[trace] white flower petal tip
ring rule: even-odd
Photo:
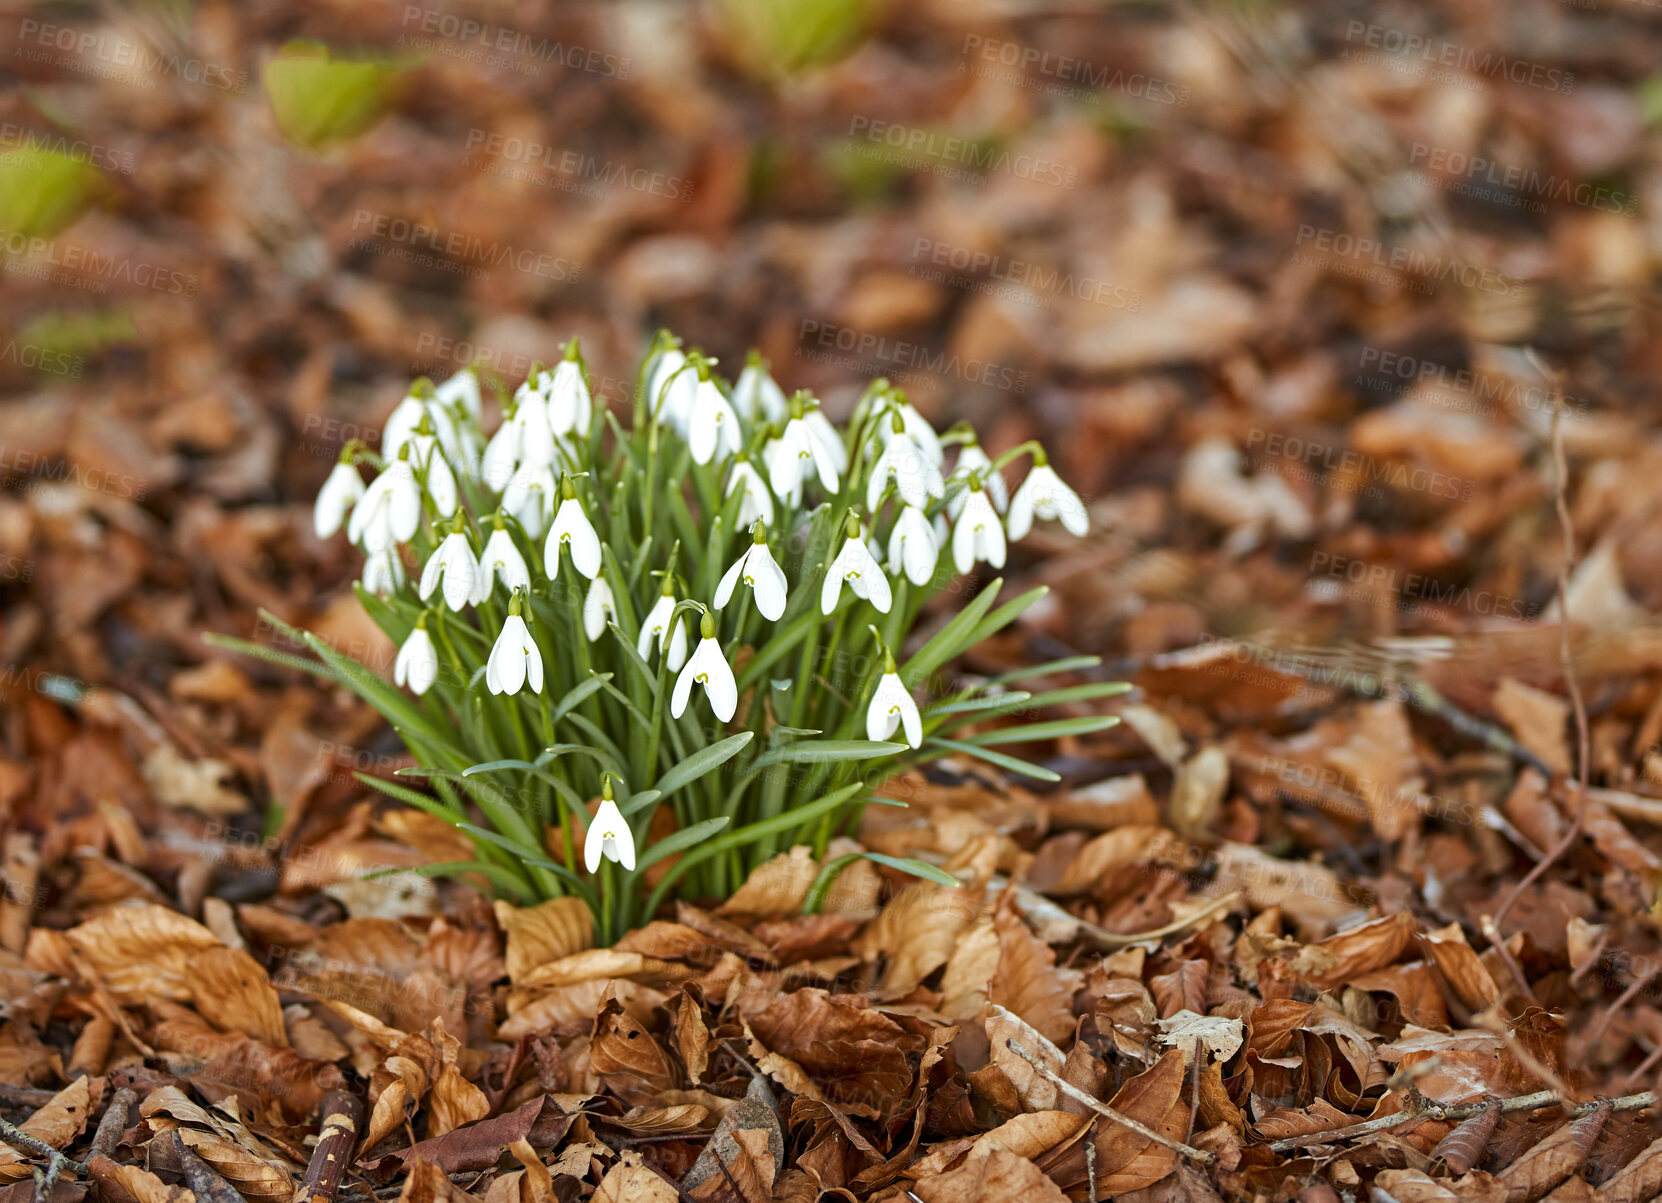
[[[319,539],[327,539],[340,530],[346,519],[347,512],[362,499],[365,493],[365,486],[357,468],[351,464],[337,461],[319,492],[314,505],[314,532]]]
[[[995,569],[1004,567],[1006,555],[1005,534],[998,516],[984,490],[975,490],[967,493],[963,508],[952,531],[952,547],[955,565],[960,572],[969,572],[977,561],[985,561]]]
[[[416,626],[398,651],[394,667],[394,678],[397,685],[408,687],[417,696],[424,695],[436,680],[438,669],[438,658],[432,639],[424,627]]]
[[[671,714],[679,719],[686,711],[694,683],[703,686],[714,715],[723,722],[730,720],[735,712],[737,701],[736,681],[716,640],[710,636],[704,636],[679,674],[672,693]]]
[[[418,591],[421,598],[427,600],[442,580],[444,602],[454,612],[458,612],[473,600],[479,588],[480,569],[466,536],[459,532],[454,532],[445,538],[429,559],[424,568]]]
[[[613,799],[604,798],[589,824],[584,847],[584,862],[589,873],[596,873],[603,858],[618,863],[627,871],[635,868],[635,847],[632,832]]]
[[[762,477],[748,461],[742,460],[733,462],[723,497],[729,497],[736,491],[742,491],[743,495],[737,519],[740,528],[748,527],[758,520],[766,524],[772,524],[774,520],[774,500],[772,492]]]
[[[580,365],[574,360],[562,360],[552,374],[547,405],[547,421],[553,433],[561,437],[587,434],[592,421],[592,399]]]
[[[489,656],[486,668],[486,684],[491,694],[517,694],[527,683],[533,692],[541,694],[543,685],[543,666],[540,654],[522,618],[517,614],[510,614]]]
[[[903,731],[905,744],[914,749],[920,748],[922,741],[921,718],[915,701],[896,672],[885,672],[880,679],[866,714],[867,737],[873,741],[888,741],[898,727]]]
[[[548,534],[544,550],[545,569],[552,580],[558,577],[561,546],[569,550],[574,567],[586,578],[594,579],[601,568],[601,546],[597,534],[577,497],[567,497],[562,501]]]
[[[732,407],[713,381],[706,379],[698,382],[686,432],[688,447],[694,461],[702,465],[719,456],[724,459],[738,451],[740,446],[739,420]]]
[[[863,538],[856,534],[847,536],[842,547],[828,569],[821,595],[822,614],[830,615],[835,609],[845,582],[855,595],[867,599],[880,612],[887,613],[893,603],[889,581]]]
[[[495,582],[499,580],[511,595],[516,588],[529,590],[531,581],[528,566],[506,528],[498,528],[491,534],[479,559],[481,571],[480,601],[488,598]]]
[[[1070,533],[1081,538],[1088,533],[1089,523],[1086,509],[1080,498],[1047,463],[1036,463],[1011,500],[1009,511],[1009,534],[1011,539],[1022,539],[1029,531],[1034,518],[1059,520]]]
[[[616,620],[616,605],[613,591],[604,576],[595,576],[591,582],[585,597],[583,611],[583,622],[586,636],[591,643],[597,640],[604,632],[608,623]]]
[[[971,443],[961,449],[952,475],[953,479],[968,480],[973,473],[981,472],[983,485],[998,512],[1002,513],[1008,508],[1009,496],[1006,483],[1001,473],[992,470],[992,462],[979,445]],[[950,506],[954,516],[962,509],[963,494],[957,494]]]
[[[719,584],[714,599],[714,607],[718,610],[726,607],[740,579],[751,588],[758,611],[769,621],[777,621],[782,615],[787,604],[788,588],[785,573],[774,560],[766,543],[753,542],[724,575]]]
[[[674,596],[662,594],[642,623],[641,631],[637,641],[637,650],[643,659],[649,657],[654,647],[662,647],[665,633],[676,603]],[[687,623],[684,617],[675,627],[674,635],[670,638],[666,664],[671,671],[678,671],[686,661],[687,651]]]
[[[901,510],[889,539],[887,554],[889,571],[902,575],[915,586],[924,586],[933,578],[937,567],[940,545],[932,525],[922,510],[907,505]]]

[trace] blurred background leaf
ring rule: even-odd
[[[395,102],[401,75],[401,67],[382,61],[336,60],[329,48],[317,43],[296,41],[285,45],[263,70],[263,85],[280,129],[288,139],[310,150],[356,137],[380,123]]]
[[[718,24],[731,52],[757,77],[776,79],[835,62],[854,52],[874,26],[881,0],[712,0]]]
[[[52,150],[27,145],[0,155],[0,230],[33,238],[50,238],[75,223],[89,207],[105,194],[109,186],[101,172],[90,164]]]

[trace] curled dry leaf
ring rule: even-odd
[[[1040,1073],[1031,1062],[1009,1047],[1009,1042],[1013,1040],[1055,1074],[1062,1076],[1066,1059],[1055,1044],[1017,1015],[997,1004],[988,1005],[984,1021],[992,1065],[1001,1070],[1014,1087],[1024,1110],[1033,1112],[1057,1110],[1062,1097],[1055,1083]]]
[[[621,1160],[608,1171],[593,1194],[591,1203],[678,1203],[677,1189],[656,1171],[642,1164],[638,1154],[626,1152]]]
[[[1194,837],[1206,833],[1220,811],[1230,778],[1229,758],[1221,747],[1207,746],[1183,763],[1177,771],[1172,790],[1170,807],[1171,825],[1183,837]]]
[[[1081,971],[1056,967],[1054,950],[1036,938],[1013,908],[1015,890],[1012,885],[1002,893],[993,921],[999,947],[997,969],[987,988],[988,1000],[1020,1017],[1052,1041],[1061,1042],[1074,1028],[1072,1001],[1083,977]]]
[[[1065,1203],[1067,1197],[1057,1185],[1030,1161],[1003,1148],[994,1146],[983,1156],[969,1158],[956,1169],[940,1175],[918,1179],[911,1193],[925,1203],[1007,1203],[1016,1199],[1026,1203]]]
[[[1244,1043],[1244,1025],[1241,1019],[1199,1014],[1191,1010],[1181,1010],[1171,1017],[1157,1021],[1161,1031],[1160,1042],[1183,1051],[1185,1065],[1192,1061],[1197,1044],[1204,1044],[1219,1062],[1229,1061]]]
[[[980,891],[967,886],[952,889],[929,882],[916,882],[905,887],[886,907],[855,943],[855,950],[868,960],[884,957],[886,965],[881,985],[886,992],[904,995],[951,958],[961,933],[972,922],[981,905]]]
[[[521,984],[538,967],[590,949],[593,945],[593,917],[583,899],[568,896],[550,900],[533,907],[519,908],[501,900],[494,902],[495,914],[506,935],[505,967],[511,982]]]
[[[410,1164],[408,1176],[398,1197],[398,1203],[477,1203],[476,1197],[452,1183],[444,1170],[434,1163],[417,1158]]]
[[[69,944],[86,965],[94,971],[117,1001],[125,1005],[137,1005],[159,996],[184,1003],[196,997],[194,960],[199,956],[222,945],[208,928],[169,908],[153,904],[117,906],[63,933]]]
[[[63,1150],[83,1131],[88,1121],[94,1097],[94,1086],[101,1095],[104,1084],[104,1079],[82,1076],[58,1092],[18,1126],[22,1132],[56,1149]],[[29,1161],[15,1149],[9,1146],[0,1147],[0,1182],[18,1181],[30,1177]]]
[[[1584,1116],[1567,1121],[1495,1175],[1507,1190],[1507,1203],[1534,1203],[1582,1168],[1612,1111],[1606,1104]]]
[[[1474,1168],[1482,1158],[1502,1114],[1500,1107],[1494,1106],[1469,1117],[1460,1123],[1442,1139],[1432,1151],[1432,1160],[1441,1160],[1454,1175],[1464,1174]]]
[[[139,1166],[119,1163],[107,1156],[100,1155],[91,1159],[88,1165],[89,1172],[113,1203],[196,1203],[196,1196],[186,1187],[166,1184],[160,1178]]]
[[[780,917],[799,913],[820,868],[808,847],[799,845],[773,857],[756,868],[734,894],[716,910],[716,914],[727,917],[756,918]]]
[[[223,1030],[240,1032],[273,1047],[287,1048],[289,1041],[278,996],[265,971],[250,954],[241,949],[219,946],[203,950],[190,960],[195,1009],[211,1023]]]
[[[784,1161],[784,1139],[777,1112],[778,1101],[764,1077],[753,1077],[744,1098],[721,1122],[692,1167],[682,1179],[681,1188],[696,1201],[727,1200],[735,1184],[744,1203],[765,1203],[773,1197],[773,1186]]]

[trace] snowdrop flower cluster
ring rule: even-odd
[[[596,401],[575,339],[551,368],[539,365],[510,392],[469,368],[438,385],[418,380],[389,417],[378,453],[354,442],[324,480],[312,514],[319,539],[344,532],[365,554],[359,598],[398,645],[392,686],[329,662],[334,672],[388,714],[432,778],[447,813],[474,834],[481,872],[499,887],[533,896],[579,892],[614,926],[627,916],[594,890],[595,875],[645,868],[658,848],[635,849],[660,805],[674,808],[676,837],[700,830],[724,851],[678,844],[692,884],[714,893],[756,858],[801,837],[820,847],[836,828],[831,811],[814,811],[867,761],[898,765],[947,752],[931,739],[997,710],[998,696],[970,707],[957,694],[922,709],[913,690],[964,647],[928,645],[897,662],[923,609],[956,574],[1004,567],[1008,542],[1053,519],[1078,536],[1088,532],[1086,508],[1033,443],[991,457],[963,425],[939,433],[899,390],[877,380],[839,426],[810,393],[787,394],[753,351],[729,387],[715,359],[660,333],[641,369],[630,422]],[[1032,465],[1012,495],[1003,474],[1025,456]],[[838,796],[837,823],[864,797]],[[808,827],[796,832],[786,820],[800,808]],[[996,587],[971,604],[986,612]],[[1020,611],[999,609],[998,626]]]

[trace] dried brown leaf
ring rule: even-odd
[[[586,902],[570,896],[550,900],[533,907],[518,908],[498,899],[494,904],[496,916],[506,935],[505,965],[511,981],[519,985],[538,967],[587,950],[593,946],[593,920]]]

